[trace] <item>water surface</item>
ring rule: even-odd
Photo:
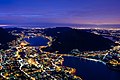
[[[38,37],[28,38],[23,39],[30,43],[30,46],[46,46],[48,41],[49,41],[49,40],[41,36]]]
[[[120,80],[120,72],[114,71],[109,69],[107,66],[100,62],[96,62],[88,60],[75,57],[64,57],[65,62],[64,60],[63,64],[64,66],[68,66],[74,68],[76,68],[77,72],[76,70],[76,75],[80,76],[83,80]]]

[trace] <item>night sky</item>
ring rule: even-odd
[[[0,24],[24,24],[31,23],[29,24],[46,23],[58,23],[83,24],[120,24],[120,0],[0,0]]]

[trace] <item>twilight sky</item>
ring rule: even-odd
[[[0,0],[0,24],[25,24],[29,23],[33,24],[42,23],[63,23],[80,24],[120,24],[120,0]]]

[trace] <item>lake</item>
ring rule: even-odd
[[[64,56],[64,59],[63,66],[67,66],[69,67],[76,68],[76,75],[80,76],[83,80],[120,80],[120,72],[115,71],[111,70],[104,64],[100,62],[96,62],[80,58],[76,57],[70,57]],[[30,43],[31,46],[46,46],[48,41],[49,41],[49,40],[43,37],[35,37],[31,38],[25,38],[26,41]]]
[[[66,66],[74,68],[76,68],[76,75],[80,76],[83,80],[120,80],[120,72],[115,71],[111,70],[104,64],[100,62],[96,62],[80,58],[76,57],[69,57],[65,56],[64,59],[63,65]]]
[[[41,36],[38,37],[28,38],[23,39],[30,43],[30,46],[46,46],[48,44],[46,43],[50,41],[49,40]]]

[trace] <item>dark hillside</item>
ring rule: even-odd
[[[74,29],[69,28],[65,27],[63,28],[52,28],[46,29],[44,30],[44,34],[49,35],[47,36],[52,36],[55,40],[52,44],[52,46],[45,49],[43,50],[52,51],[50,52],[56,51],[60,51],[62,53],[68,53],[73,49],[79,49],[81,51],[91,51],[102,50],[106,50],[111,48],[111,45],[115,45],[114,44],[111,40],[101,37],[103,36],[96,35],[92,33],[89,33],[85,31]]]
[[[15,39],[16,39],[16,37],[7,32],[5,29],[1,28],[0,29],[0,40],[1,46],[0,44],[0,49],[4,49],[8,48],[8,47],[7,43]]]

